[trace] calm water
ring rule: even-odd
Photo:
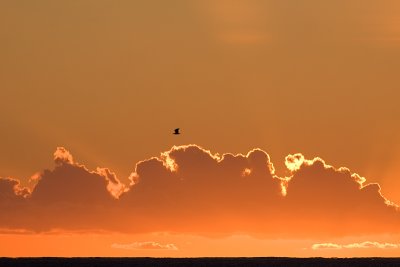
[[[316,267],[321,266],[344,267],[387,266],[400,267],[400,258],[348,258],[346,259],[340,258],[253,258],[0,258],[0,267],[16,266],[21,267],[33,267],[37,266],[44,267],[115,267],[123,266],[144,267],[154,267],[158,266],[173,267],[258,267],[262,266],[275,267],[308,266]]]
[[[375,266],[391,266],[400,267],[400,258],[349,258],[345,259],[339,258],[252,258],[0,258],[0,267],[16,266],[21,267],[33,267],[37,266],[44,267],[116,267],[121,266],[154,267],[158,266],[179,267],[231,267],[235,266],[239,267],[260,267],[264,266],[273,267],[309,266],[316,267],[323,266],[342,267]]]

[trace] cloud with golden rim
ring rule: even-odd
[[[98,168],[95,172],[74,161],[68,149],[59,147],[54,154],[55,168],[35,175],[36,185],[31,191],[20,186],[18,179],[0,178],[0,228],[9,231],[14,229],[38,232],[46,232],[58,229],[73,231],[110,231],[132,233],[156,232],[191,233],[205,235],[224,235],[243,233],[263,238],[275,237],[284,238],[321,238],[356,235],[399,233],[400,214],[397,206],[381,195],[379,184],[368,184],[365,179],[345,168],[334,168],[319,158],[309,160],[300,154],[288,155],[284,161],[291,176],[287,177],[277,176],[269,155],[261,149],[254,149],[246,154],[215,154],[197,145],[173,146],[158,156],[137,163],[127,185],[121,183],[116,174],[107,168]]]

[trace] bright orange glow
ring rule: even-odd
[[[285,164],[289,171],[294,172],[300,169],[301,166],[304,162],[304,156],[300,154],[296,154],[294,155],[288,155],[285,159]]]
[[[214,256],[264,256],[268,250],[268,255],[302,257],[317,256],[355,257],[376,256],[396,257],[399,252],[398,244],[393,243],[375,242],[343,243],[349,241],[343,240],[339,243],[320,243],[310,240],[305,241],[299,240],[262,240],[240,235],[215,239],[215,238],[198,237],[190,235],[172,235],[164,233],[145,235],[126,235],[105,233],[101,234],[90,234],[59,233],[46,235],[18,234],[0,235],[0,242],[8,245],[3,248],[3,255],[15,257],[24,256],[88,256],[131,257],[149,256],[156,257],[191,257]]]
[[[244,177],[247,176],[251,174],[251,169],[247,168],[246,167],[242,173],[243,178]]]
[[[178,166],[174,160],[170,157],[168,152],[165,152],[161,154],[161,159],[163,163],[163,164],[166,168],[172,172],[174,172],[178,171]]]

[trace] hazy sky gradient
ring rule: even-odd
[[[107,167],[114,171],[122,182],[127,182],[136,162],[158,154],[174,145],[194,143],[218,152],[244,153],[258,146],[268,152],[279,174],[284,174],[284,156],[301,151],[307,158],[319,156],[336,167],[345,166],[374,182],[379,182],[386,197],[400,204],[400,104],[399,70],[400,66],[400,2],[396,0],[230,0],[110,1],[102,0],[65,1],[37,0],[1,0],[0,5],[0,124],[0,177],[16,177],[26,184],[30,176],[53,165],[51,155],[57,146],[65,146],[89,168]],[[174,137],[171,133],[176,126],[182,129],[182,135]]]

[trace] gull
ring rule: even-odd
[[[175,128],[173,134],[175,135],[179,135],[180,134],[180,130],[179,132],[180,128],[176,128],[176,130]]]

